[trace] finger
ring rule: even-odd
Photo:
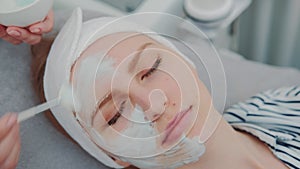
[[[21,41],[20,41],[12,37],[7,34],[6,29],[3,25],[0,25],[0,38],[2,38],[4,40],[9,42],[13,44],[19,44],[23,42]]]
[[[3,163],[8,158],[9,154],[11,154],[12,151],[15,146],[18,146],[19,142],[19,125],[16,123],[13,128],[7,135],[0,143],[0,163]]]
[[[53,28],[54,24],[54,15],[52,10],[51,10],[43,21],[32,25],[29,28],[29,29],[31,33],[39,34],[46,33],[50,32]]]
[[[0,25],[0,38],[4,37],[6,35],[6,31],[4,26]]]
[[[2,38],[2,39],[6,41],[15,45],[21,44],[23,42],[21,41],[16,39],[8,35],[7,35]]]
[[[17,165],[19,159],[20,149],[20,141],[17,142],[19,143],[15,145],[12,150],[8,157],[6,159],[1,167],[3,167],[5,169],[15,169]]]
[[[16,39],[8,35],[5,35],[2,39],[15,45],[17,45],[23,42],[21,41]]]
[[[19,44],[23,42],[19,40],[14,37],[20,36],[20,32],[16,31],[11,32],[12,35],[15,35],[13,36],[12,36],[8,34],[8,29],[9,31],[8,27],[5,31],[5,34],[2,34],[5,36],[2,36],[2,40],[3,38],[4,40],[9,42],[13,44]]]
[[[18,40],[15,38],[7,34],[7,30],[4,26],[0,25],[0,38],[4,39],[4,40],[16,45],[22,43],[22,41]]]
[[[41,35],[34,34],[29,32],[28,30],[16,27],[10,27],[8,28],[7,29],[7,33],[14,38],[18,40],[20,40],[24,42],[33,45],[31,44],[35,44],[41,41],[42,38]]]
[[[1,116],[0,123],[0,142],[4,139],[9,132],[12,127],[16,124],[17,120],[17,115],[14,113],[9,113],[7,114],[2,117]]]

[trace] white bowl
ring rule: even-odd
[[[37,22],[44,20],[44,19],[47,15],[53,4],[53,0],[0,0],[0,24],[3,25],[8,26],[12,26],[25,27]]]

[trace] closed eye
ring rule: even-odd
[[[115,115],[108,121],[108,125],[110,126],[113,125],[117,122],[121,115],[123,111],[125,106],[124,106],[126,101],[123,101],[121,104],[119,109]]]
[[[147,72],[142,75],[141,80],[142,80],[147,77],[149,76],[156,71],[160,64],[162,59],[159,57],[158,56],[155,62],[152,66]]]

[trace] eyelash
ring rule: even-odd
[[[124,106],[126,101],[123,101],[120,106],[119,111],[108,121],[108,125],[110,126],[116,123],[121,115],[124,109]]]
[[[160,64],[162,59],[159,57],[158,57],[155,62],[152,66],[146,73],[142,75],[141,80],[145,79],[144,78],[149,76],[156,71]]]

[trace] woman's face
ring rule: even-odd
[[[198,112],[204,111],[203,106],[210,104],[210,99],[205,88],[197,76],[196,70],[181,56],[172,50],[145,35],[133,33],[117,33],[102,38],[96,41],[85,50],[77,61],[72,70],[72,76],[71,80],[76,90],[89,93],[87,90],[91,90],[95,96],[95,102],[93,112],[89,112],[89,117],[87,117],[84,111],[77,112],[79,117],[85,121],[90,120],[91,125],[109,147],[119,149],[125,146],[124,150],[139,148],[145,148],[145,155],[152,155],[148,153],[156,153],[170,148],[180,141],[183,135],[191,138],[199,134],[201,129],[200,125],[205,117]],[[89,63],[96,61],[98,59],[87,61],[87,59],[95,57],[103,62],[97,66],[95,78],[93,82],[94,86],[82,89],[77,84],[83,82],[84,78],[81,71],[84,66],[89,67]],[[141,138],[152,140],[148,142],[142,142],[141,145],[127,143]],[[103,60],[100,51],[107,51],[107,55]],[[99,71],[101,66],[108,68],[104,71]],[[147,147],[156,150],[147,150]],[[144,144],[153,144],[153,146],[149,145]]]

